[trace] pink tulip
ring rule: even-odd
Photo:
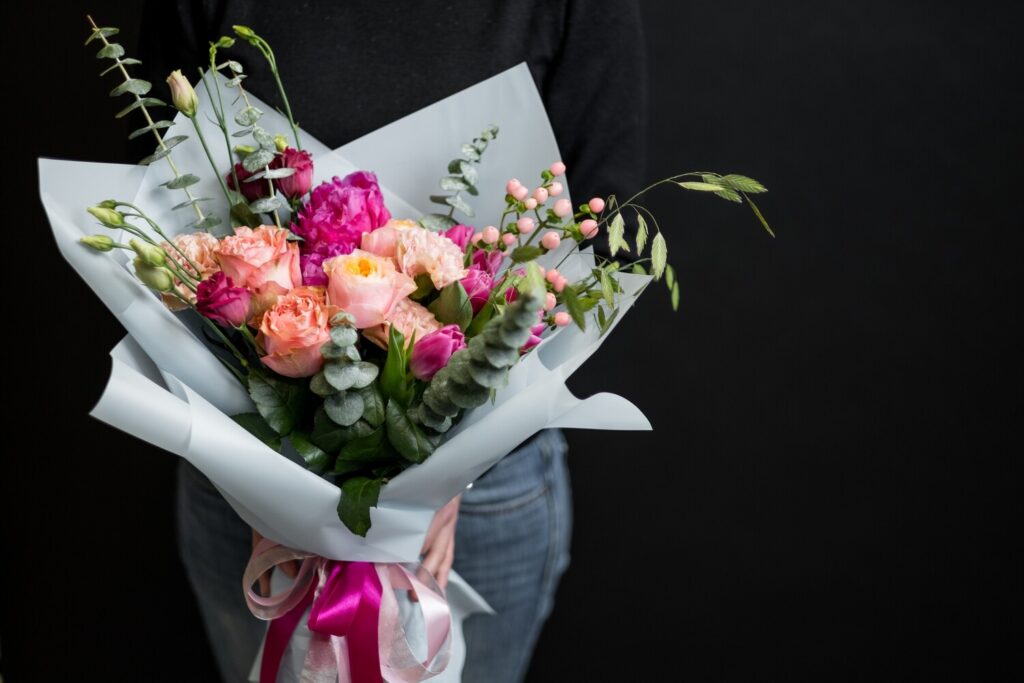
[[[464,336],[458,325],[449,324],[415,342],[409,363],[410,370],[417,379],[428,381],[441,369],[447,365],[453,354],[466,346]]]

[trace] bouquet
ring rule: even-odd
[[[766,189],[746,176],[698,172],[669,177],[626,200],[596,197],[574,205],[546,116],[526,67],[521,65],[332,152],[296,125],[271,46],[247,26],[210,44],[208,68],[200,72],[196,87],[179,71],[167,77],[171,104],[152,96],[152,84],[129,74],[134,61],[113,38],[118,29],[93,25],[89,39],[118,81],[110,95],[129,99],[117,116],[138,116],[144,123],[130,137],[152,137],[156,149],[135,167],[40,160],[41,195],[62,253],[127,328],[129,335],[113,352],[111,380],[93,415],[186,458],[207,475],[241,517],[264,536],[246,571],[243,586],[253,614],[270,621],[260,680],[276,681],[297,627],[310,643],[291,654],[293,671],[342,673],[356,680],[420,680],[439,674],[457,678],[460,662],[459,620],[486,605],[456,575],[446,596],[414,561],[433,513],[523,440],[546,427],[650,429],[641,412],[623,398],[602,393],[580,402],[563,383],[597,348],[652,279],[665,281],[674,309],[680,295],[657,218],[639,202],[644,192],[664,183],[748,205],[771,232],[750,196]],[[228,54],[238,40],[258,50],[275,78],[284,110],[276,112],[246,91],[244,68]],[[251,585],[274,565],[297,558],[304,562],[293,584],[271,598],[255,594]],[[395,598],[394,588],[412,589],[419,598],[425,628],[415,635]],[[451,129],[480,132],[461,144],[444,134]],[[362,595],[352,613],[338,619],[337,606]],[[606,237],[609,257],[594,254],[590,242]],[[91,235],[84,209],[106,229]],[[491,224],[476,221],[477,208],[499,217]],[[430,194],[430,175],[439,172],[441,193]],[[535,184],[509,177],[526,172],[538,173]],[[178,111],[172,120],[156,115],[171,106]],[[501,115],[514,123],[499,130]]]

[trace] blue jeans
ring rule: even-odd
[[[457,528],[455,568],[493,607],[498,614],[473,616],[464,623],[467,652],[463,681],[500,683],[520,681],[525,676],[536,640],[553,604],[555,589],[569,561],[571,502],[564,438],[558,430],[546,430],[513,451],[485,474],[464,494]],[[266,626],[250,614],[242,596],[241,578],[251,551],[251,531],[201,473],[183,459],[179,464],[177,490],[177,538],[180,551],[222,679],[227,683],[245,682]]]

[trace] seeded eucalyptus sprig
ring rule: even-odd
[[[119,71],[124,80],[109,93],[112,98],[128,93],[135,99],[115,116],[119,119],[138,109],[143,115],[147,125],[130,133],[129,140],[150,133],[156,138],[157,147],[154,153],[141,160],[140,164],[147,165],[160,159],[166,160],[174,175],[173,179],[163,185],[170,190],[183,190],[188,200],[177,205],[174,209],[192,207],[198,217],[191,227],[207,231],[221,222],[217,216],[205,216],[198,203],[210,198],[194,197],[189,187],[200,181],[197,176],[179,171],[171,156],[172,148],[186,140],[188,136],[180,135],[164,138],[160,131],[173,125],[173,121],[167,120],[154,121],[148,107],[168,105],[161,100],[147,96],[153,86],[148,81],[131,77],[127,70],[127,66],[141,64],[139,60],[125,56],[124,47],[117,43],[111,43],[106,39],[118,33],[119,29],[112,27],[98,27],[91,17],[87,17],[93,30],[85,44],[98,40],[103,44],[97,55],[97,59],[111,59],[115,64],[101,72],[101,76],[115,70]]]
[[[470,143],[463,144],[461,148],[462,157],[452,160],[448,166],[448,175],[443,176],[439,182],[441,189],[455,192],[450,195],[430,195],[430,201],[449,207],[448,214],[435,213],[427,214],[420,219],[420,223],[427,229],[440,232],[448,229],[459,223],[452,217],[456,209],[469,217],[474,217],[474,211],[460,196],[463,191],[475,196],[480,194],[476,187],[477,177],[476,167],[489,142],[496,138],[498,131],[498,126],[490,125],[476,138]]]

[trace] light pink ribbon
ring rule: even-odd
[[[282,658],[292,634],[307,607],[311,609],[308,623],[312,637],[301,675],[301,683],[376,683],[383,680],[395,683],[418,683],[442,673],[450,659],[451,615],[447,602],[433,578],[422,566],[414,565],[333,561],[263,539],[256,546],[244,573],[243,587],[247,603],[254,616],[272,622],[264,646],[260,683],[275,683]],[[427,639],[427,655],[421,662],[413,653],[399,615],[395,590],[411,590],[416,596],[423,614]],[[301,560],[300,568],[291,587],[275,596],[263,597],[253,592],[252,585],[265,573],[290,560]]]

